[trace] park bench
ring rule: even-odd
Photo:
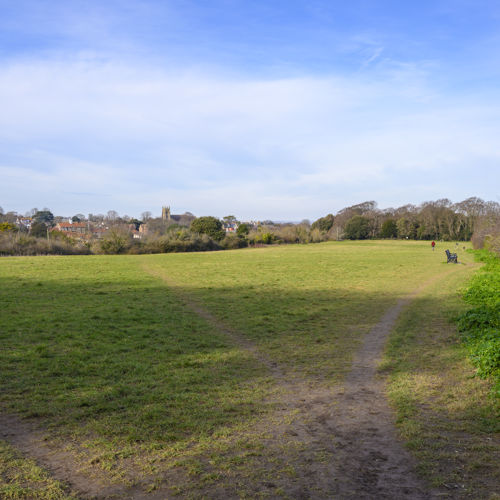
[[[451,262],[458,263],[457,256],[457,254],[456,253],[452,253],[447,249],[445,252],[447,256],[447,263]]]

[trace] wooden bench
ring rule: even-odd
[[[458,263],[457,256],[457,254],[456,253],[452,253],[447,249],[445,252],[447,256],[447,263],[451,262],[456,263]]]

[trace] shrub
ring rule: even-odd
[[[18,229],[14,224],[7,222],[1,222],[0,225],[0,232],[4,232],[8,231],[13,232],[17,232],[18,230]]]
[[[326,233],[321,232],[320,228],[315,228],[310,230],[310,241],[314,243],[318,243],[327,239]]]
[[[131,247],[130,253],[172,253],[185,252],[220,250],[221,246],[206,235],[193,234],[185,230],[181,230],[173,233],[158,237],[150,237],[142,243],[135,245]]]
[[[203,216],[205,217],[200,217],[192,221],[190,228],[193,232],[200,234],[205,234],[209,236],[214,240],[219,241],[223,239],[225,235],[222,226],[222,222],[218,219],[214,217],[210,216]]]
[[[228,234],[220,243],[221,247],[225,249],[234,249],[243,248],[248,246],[248,241],[244,238],[234,234]]]
[[[244,223],[243,223],[238,226],[237,231],[236,231],[238,236],[244,236],[248,235],[250,231],[250,227],[248,224]]]
[[[12,256],[16,255],[21,256],[52,255],[65,255],[90,254],[89,248],[85,243],[54,240],[48,240],[45,238],[36,238],[31,236],[8,233],[0,233],[0,255],[7,256]]]
[[[500,258],[491,252],[481,251],[476,253],[478,259],[486,263],[476,276],[472,279],[464,295],[465,301],[474,306],[458,318],[458,327],[462,335],[462,339],[468,348],[471,360],[476,368],[478,376],[482,378],[490,378],[494,379],[496,395],[500,397],[500,293]]]
[[[266,245],[271,244],[277,241],[278,239],[275,234],[269,231],[265,231],[267,232],[258,232],[253,235],[252,239],[252,243],[255,244],[264,244]]]
[[[115,254],[124,253],[130,247],[131,243],[131,238],[129,233],[125,231],[118,229],[111,229],[99,243],[96,250],[100,253],[109,254]]]

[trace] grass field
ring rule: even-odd
[[[390,305],[431,279],[451,269],[445,263],[443,244],[432,253],[429,243],[416,242],[370,241],[275,247],[208,253],[137,256],[89,256],[0,259],[1,342],[0,403],[3,413],[20,416],[43,430],[47,443],[64,448],[75,457],[83,474],[101,473],[107,482],[153,490],[168,486],[170,494],[188,495],[227,480],[236,470],[254,482],[255,462],[265,456],[268,431],[261,422],[272,423],[281,380],[303,380],[312,386],[332,387],[341,381],[362,338]],[[404,411],[402,401],[415,391],[420,401],[435,397],[436,386],[417,383],[411,374],[443,364],[450,373],[473,373],[464,353],[456,345],[453,328],[444,320],[463,306],[456,293],[472,272],[472,266],[458,265],[450,277],[430,288],[424,306],[401,321],[390,345],[384,367],[393,373],[390,390],[401,417]],[[47,479],[25,481],[23,473],[13,474],[11,470],[35,470],[6,444],[0,455],[0,493],[7,498],[47,498]],[[467,395],[475,409],[463,432],[473,427],[480,433],[492,432],[487,419],[478,427],[474,422],[475,414],[492,410],[487,398],[475,396],[477,388],[486,393],[488,384],[466,376]],[[411,429],[403,428],[402,433],[423,458],[428,447],[424,441],[417,447]],[[70,498],[72,489],[53,483],[54,498]],[[414,356],[416,344],[427,357],[430,344],[435,352],[430,364]],[[432,314],[435,336],[428,332],[420,339],[421,323],[428,324]],[[411,427],[423,435],[419,412],[412,412]],[[300,473],[279,465],[275,474]],[[461,250],[459,260],[472,263],[473,258]],[[471,472],[466,480],[473,485],[477,474]],[[422,459],[424,473],[433,466]],[[237,495],[245,496],[244,480]],[[443,375],[439,392],[448,382]]]
[[[483,498],[500,498],[500,401],[493,396],[492,381],[486,382],[476,376],[476,369],[472,366],[466,345],[458,340],[455,322],[450,321],[464,311],[464,303],[458,294],[450,294],[450,290],[463,288],[463,275],[454,273],[429,287],[418,297],[402,315],[387,346],[385,359],[381,366],[382,371],[387,370],[390,374],[388,389],[389,396],[397,412],[398,428],[407,445],[419,459],[419,470],[433,485],[446,487],[452,497]],[[470,269],[465,272],[470,276],[474,270]],[[436,307],[436,301],[441,301],[441,307]]]

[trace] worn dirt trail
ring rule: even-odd
[[[419,499],[430,498],[434,495],[424,487],[414,473],[415,461],[405,449],[396,436],[393,412],[389,406],[385,396],[384,383],[377,375],[376,371],[387,337],[390,333],[403,307],[408,304],[410,299],[403,299],[387,311],[379,323],[371,330],[354,360],[351,372],[346,376],[344,393],[339,400],[339,407],[332,413],[330,422],[334,436],[334,442],[337,449],[336,466],[336,475],[338,479],[338,492],[345,498],[398,498]]]
[[[304,419],[296,427],[304,440],[311,442],[312,447],[323,447],[333,459],[330,463],[322,465],[309,465],[308,483],[315,475],[315,489],[297,480],[297,488],[292,494],[298,498],[384,499],[428,499],[440,497],[440,492],[430,490],[415,474],[415,460],[404,448],[396,435],[394,414],[386,399],[384,382],[377,374],[377,367],[383,352],[385,342],[402,310],[424,287],[422,287],[389,309],[368,334],[354,358],[351,370],[346,377],[342,388],[314,396],[311,400],[303,402]]]
[[[396,436],[394,414],[387,401],[384,382],[377,374],[377,367],[381,359],[385,343],[403,309],[427,287],[451,271],[447,271],[425,283],[391,307],[368,333],[353,360],[352,367],[341,387],[326,388],[304,379],[287,379],[283,371],[242,334],[234,331],[226,326],[196,302],[180,292],[187,306],[229,336],[242,347],[252,351],[271,371],[282,391],[277,413],[284,417],[294,412],[293,424],[284,430],[285,434],[306,446],[300,458],[288,458],[300,473],[295,478],[276,482],[291,498],[394,499],[414,500],[441,497],[440,492],[430,490],[415,474],[415,461]],[[155,273],[172,287],[178,287],[164,275]],[[274,432],[276,440],[283,439],[283,428]],[[332,458],[327,461],[318,461],[317,457],[323,453]],[[269,493],[265,488],[253,487],[255,493]],[[219,492],[218,497],[228,497],[231,491]],[[272,440],[267,445],[272,449]]]
[[[427,286],[444,275],[438,276],[395,304],[367,334],[353,361],[352,368],[341,386],[327,387],[313,380],[302,378],[287,379],[286,372],[242,334],[231,329],[183,292],[163,274],[153,269],[144,270],[162,278],[170,288],[175,290],[186,305],[242,348],[248,350],[268,368],[280,390],[280,399],[272,422],[284,421],[286,416],[293,414],[293,420],[280,428],[272,428],[271,420],[260,424],[271,436],[267,445],[270,453],[283,449],[279,445],[284,438],[299,442],[304,450],[300,454],[281,458],[294,466],[298,474],[291,478],[277,477],[273,483],[247,484],[245,490],[256,496],[264,495],[273,498],[278,486],[289,498],[306,499],[429,499],[441,496],[439,492],[429,490],[415,475],[415,461],[396,437],[393,413],[386,400],[384,382],[377,374],[377,368],[386,340],[403,308]],[[130,489],[109,482],[102,471],[81,471],[76,460],[68,453],[55,449],[43,440],[43,433],[14,417],[4,415],[0,420],[1,437],[46,468],[58,479],[65,481],[80,498],[121,498],[125,499],[170,498],[166,490],[159,490],[149,496],[138,486]],[[215,485],[199,493],[204,498],[238,498],[237,491],[228,486]]]

